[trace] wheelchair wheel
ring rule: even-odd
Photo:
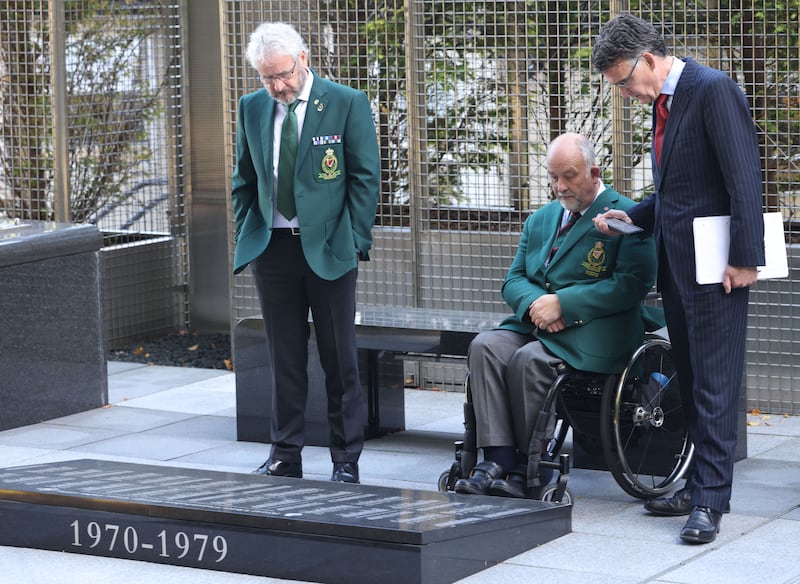
[[[455,484],[458,479],[463,478],[463,475],[461,469],[461,462],[457,460],[453,462],[448,470],[442,472],[437,483],[438,491],[443,492],[453,492]]]
[[[448,492],[450,489],[448,487],[450,481],[451,471],[443,471],[438,480],[437,486],[439,492]]]
[[[670,342],[660,338],[651,338],[639,347],[620,376],[612,375],[607,380],[602,399],[600,432],[606,462],[615,479],[625,492],[637,498],[650,498],[664,494],[683,476],[690,464],[694,450],[688,435],[688,428],[675,367],[670,351]]]
[[[558,489],[557,485],[550,485],[543,491],[541,499],[542,501],[551,502],[557,502],[555,501],[557,494]],[[563,493],[559,502],[570,505],[574,502],[570,491],[567,488]]]

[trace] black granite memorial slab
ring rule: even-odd
[[[489,567],[519,553],[571,532],[571,506],[566,504],[348,484],[92,460],[71,461],[0,469],[0,545],[52,550],[331,584],[449,583]]]
[[[100,290],[100,263],[98,252],[103,243],[102,235],[95,226],[64,224],[44,221],[0,222],[0,371],[3,377],[0,387],[0,430],[15,428],[100,407],[108,403],[106,351],[103,328],[103,309]]]

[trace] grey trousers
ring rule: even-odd
[[[496,446],[515,446],[520,453],[527,455],[531,435],[548,389],[557,376],[556,367],[563,361],[548,352],[542,344],[531,336],[506,330],[493,330],[480,333],[471,343],[468,353],[468,366],[470,374],[470,388],[476,419],[477,447],[482,448]]]

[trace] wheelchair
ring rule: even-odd
[[[596,446],[615,480],[625,492],[635,498],[648,499],[665,494],[683,477],[692,461],[694,449],[688,435],[688,428],[669,340],[659,331],[646,334],[644,342],[633,354],[621,374],[599,374],[581,371],[562,365],[549,389],[531,436],[527,466],[527,498],[560,503],[572,503],[572,495],[566,488],[570,467],[570,455],[561,451],[571,429],[574,441]],[[475,418],[468,375],[465,382],[464,439],[455,442],[455,461],[439,478],[438,487],[441,492],[453,491],[456,480],[468,476],[477,461]],[[541,484],[539,470],[559,471],[555,484]]]

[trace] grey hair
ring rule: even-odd
[[[266,60],[273,55],[288,55],[297,60],[303,51],[308,57],[308,49],[300,34],[291,25],[280,22],[264,22],[256,28],[250,37],[246,52],[246,57],[252,67],[256,69]]]
[[[572,144],[578,148],[583,158],[585,165],[587,175],[591,173],[591,168],[596,165],[596,155],[594,147],[591,141],[581,134],[573,133],[565,133],[554,139],[547,148],[546,156],[546,160],[549,164],[551,154],[558,142],[569,140]]]
[[[662,36],[652,23],[627,13],[623,13],[615,17],[602,26],[593,46],[591,59],[594,68],[601,73],[605,71],[621,60],[634,60],[644,52],[649,52],[662,57],[668,56],[669,52]]]

